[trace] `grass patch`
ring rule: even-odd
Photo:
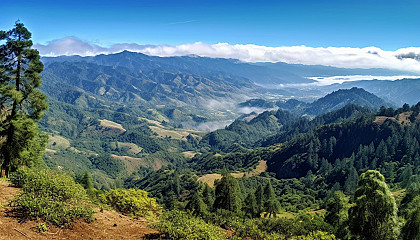
[[[49,149],[55,150],[59,150],[66,149],[70,147],[70,141],[67,139],[61,136],[57,135],[49,135],[49,137],[48,142],[46,147]]]
[[[125,132],[127,130],[123,128],[122,125],[115,122],[109,120],[103,119],[104,120],[99,120],[100,122],[100,126],[102,126],[106,128],[112,128],[120,130],[121,132]]]
[[[260,159],[259,163],[256,168],[251,171],[247,172],[231,173],[232,176],[236,178],[240,178],[244,176],[248,178],[251,177],[256,176],[267,170],[267,165],[266,161]],[[211,187],[214,187],[214,181],[222,178],[221,174],[214,173],[212,174],[207,174],[202,176],[197,180],[206,183]]]

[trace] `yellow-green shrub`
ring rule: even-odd
[[[16,174],[11,176],[11,182],[16,185],[24,187],[21,192],[16,198],[11,201],[12,211],[22,218],[39,218],[59,226],[67,225],[76,219],[83,219],[88,221],[92,220],[94,211],[86,205],[87,197],[85,189],[80,185],[74,182],[73,178],[68,175],[47,170],[41,170],[39,171],[27,169],[21,169],[16,172]]]
[[[159,207],[157,203],[156,204],[156,199],[148,197],[148,193],[146,191],[137,189],[115,189],[101,195],[101,198],[104,203],[110,205],[118,211],[129,215],[138,216],[143,216],[152,215],[159,211]]]
[[[175,240],[179,239],[188,240],[214,240],[225,239],[222,229],[206,222],[200,218],[191,216],[184,212],[178,210],[174,210],[165,212],[160,218],[160,222],[156,223],[155,226],[156,229],[163,233],[165,238],[173,239]]]

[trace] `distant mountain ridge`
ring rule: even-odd
[[[225,101],[229,99],[244,98],[246,93],[252,96],[252,92],[258,92],[260,88],[247,79],[225,75],[216,75],[205,77],[186,73],[162,71],[157,69],[147,72],[119,66],[108,66],[85,62],[56,62],[48,64],[43,74],[44,84],[43,90],[48,94],[57,97],[62,96],[69,89],[83,93],[93,94],[94,97],[112,101],[138,103],[161,104],[167,104],[176,106],[205,104],[206,101],[210,99]]]
[[[308,83],[313,81],[306,78],[295,73],[292,73],[284,69],[274,69],[248,63],[242,62],[238,60],[234,59],[212,58],[191,56],[175,57],[162,57],[150,56],[140,53],[124,51],[119,53],[106,55],[100,55],[89,57],[71,56],[49,57],[43,57],[42,60],[48,68],[50,63],[57,62],[86,62],[106,66],[117,66],[129,68],[138,71],[146,72],[154,70],[162,70],[167,72],[180,73],[180,72],[209,77],[216,74],[229,75],[245,78],[257,83],[273,82],[274,83]]]
[[[295,99],[291,99],[286,101],[271,101],[260,99],[252,99],[239,104],[240,107],[255,107],[271,109],[272,108],[278,108],[290,111],[297,114],[305,114],[314,116],[333,111],[341,108],[349,104],[353,104],[369,108],[373,110],[378,110],[382,106],[391,106],[391,104],[386,102],[382,99],[373,94],[368,92],[361,88],[354,87],[350,89],[340,89],[329,94],[311,103],[303,102]]]
[[[321,87],[320,89],[326,92],[330,92],[340,88],[350,88],[355,87],[362,88],[390,102],[394,103],[399,106],[407,103],[413,105],[420,101],[420,94],[418,94],[420,91],[420,77],[417,79],[404,79],[392,81],[384,80],[367,80],[361,81],[347,82],[340,84],[335,84],[328,86]]]
[[[124,51],[118,53],[106,55],[103,54],[89,57],[73,56],[43,57],[42,60],[47,67],[51,62],[89,62],[107,66],[120,66],[145,71],[159,69],[171,72],[185,72],[205,76],[206,73],[214,74],[215,72],[233,75],[246,78],[257,84],[268,85],[295,83],[309,83],[314,81],[306,77],[319,77],[343,75],[382,75],[386,76],[393,75],[413,75],[408,71],[402,71],[376,68],[372,69],[363,69],[339,68],[327,66],[315,65],[289,64],[281,62],[275,63],[252,63],[242,62],[237,59],[214,58],[194,56],[164,57],[151,56],[135,52]]]

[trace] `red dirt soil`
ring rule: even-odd
[[[70,227],[65,229],[58,228],[48,224],[48,232],[41,233],[37,231],[37,225],[44,223],[41,221],[29,221],[19,222],[19,219],[8,215],[8,211],[7,202],[19,193],[20,189],[9,186],[9,183],[4,182],[0,182],[0,240],[20,240],[35,239],[39,240],[50,239],[69,239],[73,240],[84,239],[90,240],[91,239],[122,239],[126,240],[137,239],[147,239],[146,235],[158,235],[157,231],[147,226],[147,220],[143,218],[135,219],[118,213],[114,211],[108,211],[98,212],[94,215],[96,219],[93,223],[87,223],[82,221],[76,222]]]

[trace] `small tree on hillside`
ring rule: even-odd
[[[14,28],[8,31],[0,31],[0,42],[4,42],[0,47],[0,108],[5,116],[0,120],[1,152],[1,168],[7,172],[16,170],[20,165],[28,165],[37,161],[42,161],[42,156],[45,146],[46,136],[42,135],[38,129],[36,122],[42,117],[42,112],[48,108],[45,95],[41,93],[38,89],[41,85],[41,79],[40,74],[43,68],[38,51],[32,48],[31,34],[24,26],[24,24],[17,21]]]
[[[356,205],[350,208],[349,215],[350,229],[353,234],[359,237],[358,239],[367,240],[386,240],[397,239],[398,235],[397,212],[397,207],[394,199],[386,183],[383,175],[379,172],[375,170],[368,170],[360,176],[357,189],[354,195]]]

